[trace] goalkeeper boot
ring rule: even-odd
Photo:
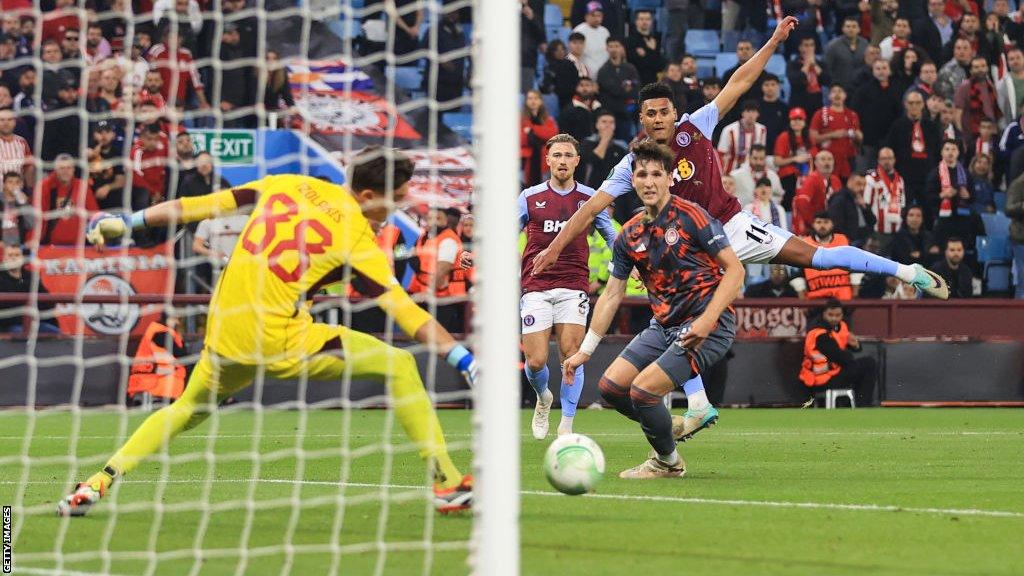
[[[672,465],[668,464],[655,457],[649,458],[639,465],[621,472],[618,477],[625,479],[643,479],[666,478],[674,478],[684,476],[686,471],[685,462],[680,455],[678,464]]]
[[[87,483],[80,483],[73,492],[65,496],[62,500],[58,502],[57,511],[58,516],[84,516],[94,504],[96,504],[104,496],[104,490],[102,486],[97,490]]]
[[[945,300],[949,298],[949,287],[945,280],[938,274],[925,268],[919,264],[914,264],[915,272],[915,278],[910,284],[924,293],[935,298]]]
[[[466,475],[458,486],[446,489],[437,484],[434,487],[434,504],[437,511],[442,514],[446,514],[470,509],[472,504],[472,496],[473,480],[471,475]]]
[[[550,410],[553,402],[553,395],[550,390],[546,390],[538,395],[532,422],[532,433],[534,438],[538,440],[543,440],[548,435]]]
[[[676,416],[672,416],[672,433],[677,442],[684,442],[690,439],[697,433],[712,426],[717,422],[719,415],[717,409],[709,405],[706,409],[698,411],[688,409],[682,417]]]

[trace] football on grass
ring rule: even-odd
[[[604,457],[601,448],[589,437],[579,434],[568,434],[557,438],[549,447],[545,455],[544,466],[546,477],[553,487],[565,494],[578,495],[593,491],[603,476],[605,465]]]

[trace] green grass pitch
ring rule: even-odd
[[[637,425],[610,411],[580,411],[576,430],[592,436],[604,449],[609,469],[595,496],[557,496],[542,477],[541,461],[548,442],[535,442],[528,433],[529,412],[522,413],[522,573],[531,575],[676,574],[803,574],[1024,574],[1024,419],[1018,409],[875,409],[871,410],[723,410],[721,424],[681,446],[689,471],[684,479],[640,482],[619,480],[616,472],[639,462],[648,450]],[[23,412],[0,413],[0,504],[13,504],[20,495],[26,509],[15,511],[14,572],[48,574],[58,571],[124,574],[327,574],[465,574],[470,517],[440,517],[430,512],[423,467],[387,411],[265,411],[226,411],[174,442],[168,459],[146,462],[88,517],[66,520],[53,515],[53,502],[69,488],[71,474],[81,479],[98,467],[142,416],[86,410],[78,421],[67,412],[41,412],[32,424]],[[440,413],[458,465],[468,467],[471,424],[469,411],[447,410]],[[28,468],[16,460],[27,446]]]

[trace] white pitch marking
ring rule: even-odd
[[[714,436],[734,437],[785,436],[961,436],[1024,436],[1024,431],[874,431],[861,431],[808,430],[807,431],[714,431]],[[295,438],[300,436],[310,438],[339,438],[347,436],[339,433],[309,433],[305,434],[289,433],[265,433],[260,436],[266,438]],[[207,439],[252,439],[252,434],[218,434],[214,435],[184,434],[178,438]],[[642,437],[641,433],[598,433],[585,433],[591,437]],[[67,441],[69,436],[59,435],[34,435],[32,440],[54,440]],[[117,439],[117,435],[78,435],[78,439]],[[383,437],[383,434],[356,433],[348,436],[352,438],[369,437],[374,438]],[[8,435],[0,435],[0,440],[25,440],[24,436]],[[449,437],[471,437],[470,433],[445,433]],[[528,433],[523,433],[522,437],[533,437]],[[401,434],[390,434],[392,438]]]

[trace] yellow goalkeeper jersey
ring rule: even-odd
[[[325,284],[347,280],[362,294],[377,298],[377,304],[394,317],[404,332],[413,335],[430,318],[403,290],[394,276],[385,254],[378,248],[373,231],[347,188],[307,176],[275,175],[206,196],[182,199],[183,221],[190,222],[252,207],[252,212],[236,244],[211,298],[205,345],[217,354],[247,365],[296,361],[312,352],[306,342],[313,319],[310,314],[311,298]]]

